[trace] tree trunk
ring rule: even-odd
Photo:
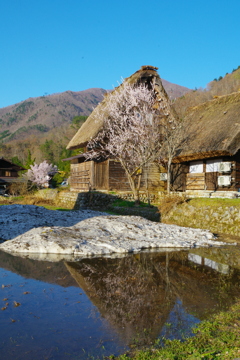
[[[169,159],[167,165],[167,194],[170,194],[171,186],[171,165],[172,161],[173,160]]]
[[[131,175],[127,170],[127,168],[126,168],[120,158],[120,162],[125,171],[125,172],[127,176],[128,180],[131,190],[133,193],[134,200],[136,205],[139,205],[140,201],[139,200],[139,189],[137,185],[136,187],[135,181],[133,177]]]

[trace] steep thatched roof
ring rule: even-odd
[[[210,157],[229,155],[234,155],[240,148],[240,92],[227,95],[218,97],[212,100],[189,109],[185,117],[187,124],[188,132],[192,134],[186,151],[182,151],[174,161],[180,161],[191,160]]]
[[[67,146],[67,149],[75,149],[80,148],[86,146],[88,142],[96,136],[103,126],[103,120],[97,119],[95,115],[97,111],[102,110],[100,111],[106,112],[105,106],[109,100],[109,94],[106,94],[103,100],[96,108],[88,118],[86,122],[82,126],[71,140]],[[128,82],[130,84],[146,83],[147,84],[152,83],[156,92],[158,97],[168,102],[168,96],[163,86],[160,78],[157,72],[158,68],[151,66],[142,66],[140,70],[137,71],[132,75],[124,80],[124,82]],[[177,116],[171,108],[169,113],[175,114],[172,116]],[[121,85],[116,88],[112,91],[118,91],[122,85]]]

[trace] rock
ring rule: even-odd
[[[17,236],[22,234],[33,228],[36,228],[44,226],[70,226],[74,225],[80,221],[94,216],[106,215],[106,213],[90,210],[62,211],[56,211],[48,210],[43,207],[32,205],[4,205],[0,207],[0,239],[5,240],[13,239]]]
[[[70,255],[75,258],[99,255],[123,254],[130,252],[139,252],[145,249],[170,248],[187,248],[205,246],[219,246],[225,243],[214,240],[214,235],[207,230],[195,229],[153,222],[145,219],[139,216],[111,216],[100,212],[87,210],[66,212],[48,210],[36,206],[22,205],[0,206],[0,221],[6,224],[4,226],[8,239],[10,234],[16,238],[6,241],[0,245],[0,249],[14,254],[24,253],[29,254],[35,253],[40,254],[57,254],[69,256]],[[7,238],[3,228],[1,226],[0,237]],[[47,223],[48,227],[43,225]]]

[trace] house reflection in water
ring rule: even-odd
[[[85,334],[91,334],[95,329],[96,324],[101,324],[102,329],[98,332],[97,343],[103,339],[110,339],[116,336],[116,344],[121,343],[123,347],[149,345],[162,336],[169,338],[179,338],[190,335],[192,326],[212,314],[226,308],[235,302],[235,298],[240,298],[240,248],[232,246],[231,248],[198,248],[189,250],[153,252],[145,252],[138,254],[132,254],[116,258],[107,257],[83,259],[77,262],[67,261],[52,262],[52,257],[47,261],[38,261],[27,258],[16,257],[0,252],[0,261],[1,267],[25,277],[42,281],[63,288],[73,288],[80,287],[85,294],[86,304],[79,302],[74,325],[78,331],[83,332],[82,338],[86,339]],[[45,314],[47,308],[52,309],[52,302],[44,297],[42,306]],[[59,302],[56,318],[61,311],[66,312],[66,306]],[[80,314],[88,319],[81,328]],[[70,301],[76,304],[76,298],[68,296]],[[28,291],[37,292],[29,286]],[[25,310],[21,306],[18,311]],[[62,320],[58,327],[62,327]]]
[[[229,274],[230,270],[230,269],[229,265],[219,263],[210,259],[195,254],[189,253],[188,256],[188,260],[200,265],[207,266],[221,273],[226,275]]]
[[[183,337],[191,334],[191,326],[204,319],[211,313],[220,310],[223,305],[228,306],[233,302],[235,296],[240,297],[240,290],[239,285],[240,281],[239,270],[230,271],[230,267],[193,253],[189,254],[188,251],[176,251],[174,252],[150,253],[136,254],[116,259],[108,258],[86,259],[76,263],[65,263],[68,270],[79,285],[85,292],[91,301],[97,308],[102,317],[106,320],[109,326],[117,332],[124,343],[132,345],[137,338],[138,345],[149,344],[161,335],[171,338],[174,332],[174,338],[181,338],[180,333]],[[193,260],[196,264],[210,266],[191,266]],[[172,333],[168,326],[166,330],[166,323],[171,323]],[[227,290],[224,284],[227,278],[228,283]],[[218,272],[211,270],[216,268]]]

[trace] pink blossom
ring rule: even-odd
[[[38,165],[39,164],[34,163],[34,165],[30,165],[30,169],[27,171],[26,175],[27,179],[34,183],[38,186],[40,187],[47,183],[48,183],[51,177],[49,176],[57,172],[57,167],[52,165],[53,164],[48,164],[46,160],[43,161],[43,162]]]

